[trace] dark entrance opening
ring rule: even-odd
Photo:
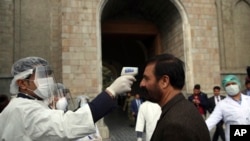
[[[114,81],[114,77],[120,76],[120,72],[123,66],[133,66],[139,68],[139,73],[136,77],[137,81],[132,88],[132,93],[138,91],[139,83],[142,77],[142,72],[143,74],[145,60],[149,57],[160,52],[160,43],[159,34],[157,29],[151,22],[140,20],[111,20],[105,21],[102,25],[102,54],[103,66],[110,69],[116,75],[112,75],[109,79]]]

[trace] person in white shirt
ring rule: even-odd
[[[150,141],[151,137],[153,133],[158,120],[161,114],[161,108],[157,103],[153,103],[149,101],[145,101],[145,102],[141,104],[139,109],[137,119],[135,131],[137,132],[137,141],[142,141],[142,134],[144,130],[145,126],[146,128],[146,141]]]
[[[216,106],[214,110],[211,114],[206,121],[207,126],[209,130],[213,129],[220,120],[223,120],[225,124],[225,133],[226,141],[230,141],[230,125],[249,125],[250,123],[250,97],[248,96],[243,95],[240,91],[240,82],[238,78],[234,75],[226,75],[222,81],[222,86],[224,87],[227,94],[227,97],[219,102]]]

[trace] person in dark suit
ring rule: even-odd
[[[183,88],[185,83],[185,79],[184,62],[174,56],[170,54],[161,54],[149,59],[146,65],[140,85],[145,98],[146,99],[152,102],[158,103],[162,107],[162,112],[150,141],[167,141],[165,140],[174,141],[210,141],[210,134],[204,120],[198,111],[192,103],[187,100],[181,92]]]
[[[245,95],[246,95],[250,96],[250,66],[248,66],[246,70],[247,71],[247,75],[245,79],[245,89],[240,92],[243,93]]]
[[[132,116],[134,117],[134,121],[135,121],[133,125],[131,126],[135,126],[136,125],[137,117],[138,112],[139,108],[143,101],[142,100],[140,97],[141,96],[137,93],[136,93],[134,98],[131,102],[131,106]]]
[[[218,102],[225,98],[225,96],[220,95],[220,89],[222,89],[218,86],[214,86],[213,90],[214,94],[214,96],[210,97],[208,100],[208,112],[211,113],[212,113],[214,109]],[[222,119],[216,126],[216,129],[213,136],[212,141],[218,141],[219,136],[221,137],[222,141],[225,141],[225,133],[223,127],[223,125],[224,123]]]
[[[194,86],[193,93],[192,95],[188,97],[188,100],[193,103],[198,110],[200,114],[201,114],[204,119],[206,118],[206,113],[208,105],[208,99],[207,94],[206,94],[199,89],[201,89],[199,84],[197,84]]]

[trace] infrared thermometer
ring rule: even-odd
[[[121,75],[133,75],[134,76],[138,74],[138,67],[123,67],[121,73]]]

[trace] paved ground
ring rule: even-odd
[[[126,112],[123,112],[121,108],[118,108],[118,109],[110,114],[104,118],[104,121],[107,125],[110,131],[110,137],[109,139],[105,139],[102,141],[136,141],[136,134],[135,129],[129,126],[129,121]]]
[[[123,112],[121,108],[119,108],[104,118],[104,121],[107,125],[110,131],[110,138],[108,139],[103,139],[103,141],[136,141],[136,134],[135,129],[129,126],[129,121],[125,112]],[[211,131],[211,138],[213,134],[213,131]],[[220,137],[218,141],[221,141]]]

